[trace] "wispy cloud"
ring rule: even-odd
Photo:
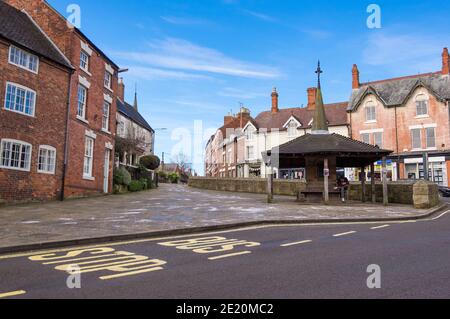
[[[165,38],[167,39],[153,41],[149,43],[149,51],[145,52],[116,52],[114,56],[130,61],[142,63],[148,66],[194,72],[219,74],[238,77],[267,79],[279,77],[281,74],[277,68],[267,66],[239,60],[228,56],[217,50],[197,45],[185,40],[173,38]]]
[[[209,21],[201,19],[189,18],[184,17],[168,16],[161,16],[160,18],[164,21],[171,24],[178,25],[205,25],[210,23]]]
[[[301,32],[313,38],[321,40],[329,38],[332,34],[331,32],[325,30],[315,29],[302,29]]]
[[[250,10],[243,9],[242,12],[249,15],[261,20],[268,22],[276,22],[277,20],[275,18],[263,13]]]
[[[253,92],[234,88],[230,87],[226,87],[217,93],[219,96],[236,98],[243,99],[253,99],[266,96],[267,94]]]
[[[385,67],[396,72],[410,72],[414,73],[435,71],[436,67],[439,66],[441,50],[450,39],[447,35],[446,40],[441,37],[431,37],[418,34],[402,33],[404,34],[386,31],[376,33],[369,36],[365,50],[363,52],[363,61],[367,64],[374,66]]]
[[[201,79],[212,79],[208,75],[195,74],[179,71],[168,70],[156,68],[149,67],[135,66],[130,66],[128,74],[133,77],[142,79],[146,80],[165,79],[190,80]]]

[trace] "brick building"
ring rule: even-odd
[[[64,188],[64,197],[78,197],[112,192],[112,173],[114,161],[114,141],[116,129],[116,117],[118,77],[119,67],[112,61],[78,29],[68,24],[65,18],[53,8],[45,0],[4,0],[8,3],[29,14],[69,60],[76,70],[71,77],[69,107],[67,161]]]
[[[449,104],[450,96],[449,63],[449,54],[446,48],[442,51],[442,69],[437,72],[401,77],[366,83],[360,83],[358,66],[354,65],[353,70],[353,90],[348,109],[353,138],[388,149],[393,150],[395,154],[390,156],[389,175],[393,180],[406,179],[418,179],[424,177],[423,158],[424,151],[429,155],[429,173],[430,179],[441,185],[449,186],[450,160],[450,117]]]
[[[18,10],[0,1],[0,133],[0,203],[28,200],[47,200],[60,198],[63,188],[65,142],[67,131],[67,108],[70,76],[73,70],[70,63],[27,13]]]

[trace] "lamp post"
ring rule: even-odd
[[[158,130],[158,132],[163,132],[169,130],[166,128],[155,128],[154,130],[155,134]],[[162,171],[164,171],[164,160],[165,152],[162,152],[162,156],[161,167]]]

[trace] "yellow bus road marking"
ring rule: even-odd
[[[135,254],[130,252],[122,251],[115,251],[115,249],[108,247],[95,247],[97,248],[79,249],[69,251],[65,251],[57,253],[47,253],[39,255],[29,256],[28,259],[34,262],[38,262],[46,266],[52,266],[55,270],[70,273],[75,267],[78,274],[96,272],[100,272],[99,279],[106,280],[156,271],[157,270],[163,270],[163,265],[167,264],[166,260],[150,259],[150,257]]]
[[[228,239],[224,237],[218,236],[211,236],[213,237],[193,238],[188,239],[166,242],[158,243],[158,245],[169,247],[173,247],[180,250],[189,250],[194,253],[201,254],[209,254],[230,252],[234,250],[239,247],[245,247],[247,248],[260,246],[261,244],[257,242],[250,242],[246,240],[232,239]]]
[[[289,247],[291,246],[303,244],[310,243],[313,241],[311,240],[305,240],[303,241],[296,242],[283,244],[282,243],[281,247]]]
[[[351,231],[343,233],[333,235],[333,237],[340,237],[353,234],[357,232],[355,231]]]
[[[251,251],[244,251],[242,252],[235,253],[219,256],[214,257],[210,257],[207,259],[212,260],[217,260],[227,258],[239,256],[249,254],[251,254]]]
[[[6,293],[0,293],[0,298],[4,298],[16,296],[26,294],[26,291],[22,290],[17,290],[19,291],[15,291]]]
[[[139,270],[121,274],[110,275],[108,276],[104,276],[98,277],[102,280],[108,280],[122,277],[135,275],[154,271],[163,270],[163,268],[161,267],[157,267],[155,268]]]
[[[381,229],[386,228],[391,226],[389,225],[381,225],[383,226],[378,226],[370,228],[373,230]]]

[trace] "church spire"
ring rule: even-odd
[[[138,111],[138,107],[137,92],[137,83],[135,86],[135,93],[134,102],[133,106],[136,111]]]
[[[312,134],[329,134],[327,120],[323,100],[321,89],[321,84],[320,79],[322,72],[320,65],[320,60],[317,67],[316,73],[318,77],[318,86],[316,96],[316,106],[313,121],[312,130]]]

